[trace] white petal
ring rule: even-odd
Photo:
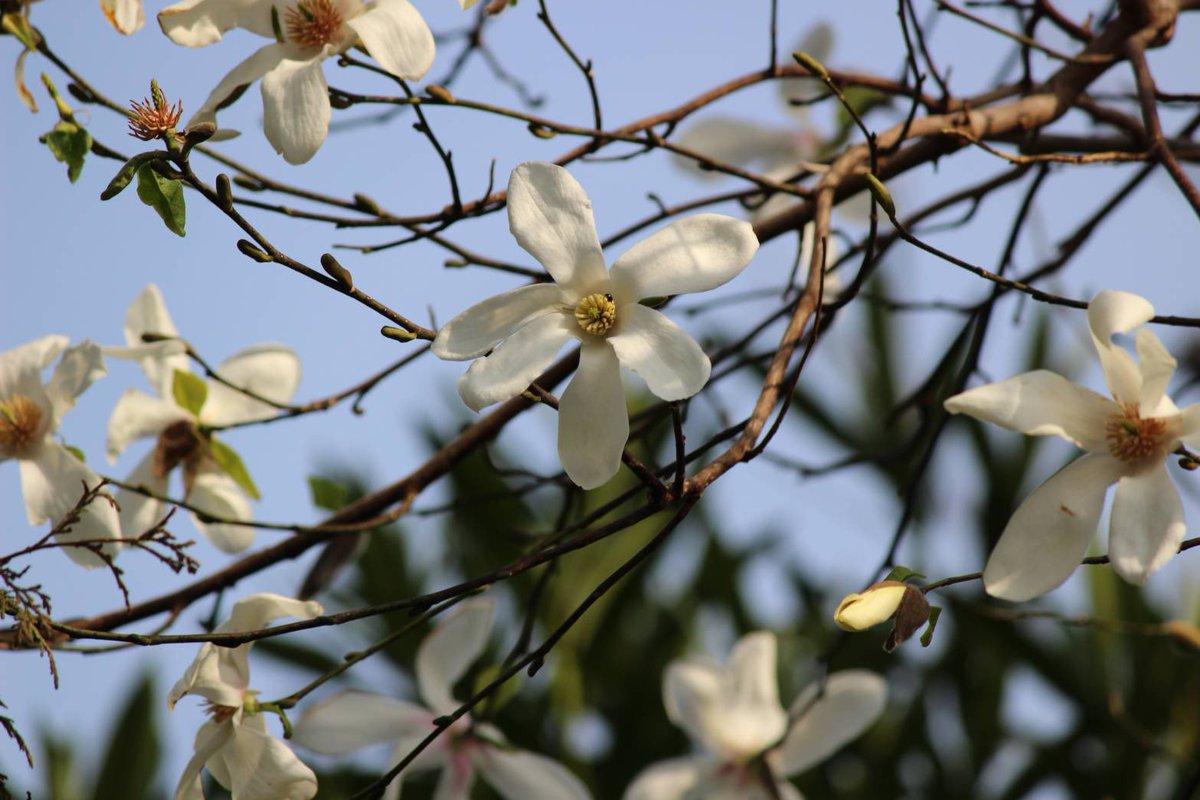
[[[119,32],[126,35],[130,35],[141,29],[144,24],[144,12],[142,0],[100,0],[101,9],[112,26]]]
[[[281,64],[293,50],[287,46],[273,42],[256,51],[226,74],[187,123],[188,128],[200,122],[215,122],[217,110],[229,102],[246,86],[261,78]]]
[[[192,419],[191,415],[170,400],[153,397],[135,389],[127,389],[119,399],[113,411],[108,424],[106,450],[109,461],[114,461],[132,441],[144,437],[156,437],[171,424]]]
[[[505,800],[528,800],[533,797],[539,800],[590,800],[591,795],[581,781],[558,762],[546,757],[523,751],[508,751],[492,746],[483,746],[474,756],[475,763],[484,780],[492,786]]]
[[[489,355],[475,361],[458,381],[458,392],[465,404],[477,411],[489,405],[509,399],[519,394],[550,365],[563,345],[570,339],[578,328],[573,318],[564,313],[554,313],[535,318],[517,330]]]
[[[757,166],[765,171],[783,164],[793,164],[812,155],[801,144],[802,140],[795,132],[765,126],[740,118],[724,116],[711,116],[699,121],[685,129],[674,141],[681,147],[707,156],[716,161],[739,167]],[[676,155],[674,160],[680,166],[705,178],[725,178],[725,173],[701,169],[694,159]]]
[[[714,721],[712,709],[716,707],[721,689],[722,671],[719,665],[707,658],[693,658],[673,660],[663,674],[663,701],[668,718],[696,741],[707,741],[710,728],[716,727],[718,723]]]
[[[730,685],[730,695],[739,704],[763,708],[779,707],[776,667],[777,642],[774,635],[766,632],[755,632],[744,636],[736,643],[730,654],[725,673]]]
[[[277,620],[290,617],[301,619],[311,619],[324,613],[321,604],[315,601],[304,601],[269,592],[263,592],[248,596],[239,601],[233,606],[229,618],[216,629],[219,632],[240,632],[260,629]]]
[[[1143,328],[1136,331],[1135,338],[1139,370],[1141,374],[1141,390],[1139,396],[1140,411],[1143,417],[1154,417],[1171,413],[1166,403],[1166,389],[1177,365],[1176,361],[1166,349],[1156,335],[1148,329]]]
[[[1184,445],[1190,449],[1195,450],[1200,449],[1200,402],[1188,406],[1181,410],[1179,435]]]
[[[516,288],[487,299],[465,310],[442,326],[431,346],[436,357],[447,360],[468,360],[483,356],[497,344],[532,319],[555,311],[563,301],[561,290],[555,284],[534,284]]]
[[[188,502],[212,517],[249,521],[254,517],[248,500],[234,480],[224,473],[213,469],[204,469],[197,474],[187,497]],[[197,527],[214,546],[226,553],[237,553],[243,551],[253,542],[255,531],[251,526],[204,522],[193,513],[193,519]]]
[[[720,214],[705,213],[692,216],[676,221],[633,246],[614,262],[610,275],[619,304],[649,297],[706,291],[720,286],[737,276],[748,265],[758,248],[759,242],[750,223]]]
[[[685,757],[656,763],[639,773],[625,791],[622,800],[682,800],[694,796],[688,793],[712,773],[714,765],[708,758]]]
[[[435,54],[435,45],[432,33],[423,18],[408,0],[377,0],[362,14],[346,21],[346,25],[357,33],[367,51],[385,70],[398,77],[409,80],[421,79],[432,65]]]
[[[204,800],[201,772],[205,764],[232,739],[233,731],[231,722],[217,723],[210,721],[204,723],[197,732],[194,743],[194,754],[185,767],[175,790],[174,800]]]
[[[163,503],[155,499],[139,493],[120,488],[116,493],[116,500],[120,510],[120,528],[128,538],[136,537],[148,531],[165,517],[167,509]],[[126,483],[135,486],[144,486],[157,494],[165,494],[168,482],[154,474],[154,451],[143,457],[134,470],[126,479]]]
[[[614,350],[605,343],[585,343],[580,352],[580,364],[560,399],[558,435],[558,454],[567,476],[583,489],[597,488],[612,478],[620,467],[622,453],[629,434],[629,424],[618,360]]]
[[[95,488],[102,479],[59,444],[48,442],[29,458],[20,460],[20,472],[27,513],[31,524],[40,525],[48,520],[54,524],[60,523],[82,498],[85,486]],[[71,525],[67,531],[56,536],[58,542],[106,540],[120,538],[119,518],[115,507],[102,495],[80,510],[80,519]],[[79,565],[90,568],[105,566],[105,562],[100,556],[83,547],[64,547],[63,552]],[[104,553],[111,557],[116,555],[121,546],[116,542],[102,547]]]
[[[1183,510],[1178,492],[1164,464],[1135,475],[1122,477],[1117,483],[1111,515],[1109,541],[1111,563],[1115,571],[1129,583],[1143,584],[1148,576],[1162,566],[1177,553],[1186,532]]]
[[[161,10],[158,15],[159,24],[164,33],[175,43],[190,47],[204,46],[220,40],[224,32],[235,27],[243,28],[266,37],[273,38],[270,0],[185,0]]]
[[[215,372],[227,381],[277,403],[288,403],[294,396],[300,380],[300,366],[298,358],[292,348],[276,344],[260,344],[242,350],[222,363]],[[219,426],[270,418],[280,413],[273,407],[250,397],[209,378],[207,398],[200,417],[207,424]]]
[[[460,704],[453,697],[451,690],[468,668],[485,650],[492,627],[493,603],[488,597],[463,602],[435,627],[418,648],[415,665],[417,681],[421,696],[429,708],[437,715],[451,714]]]
[[[223,771],[230,780],[227,787],[237,800],[308,800],[316,795],[317,777],[286,745],[266,732],[262,717],[258,716],[235,728],[233,739],[215,754],[213,760],[220,762],[220,769],[215,763],[208,766],[216,778]]]
[[[399,739],[418,731],[422,737],[433,731],[433,714],[419,706],[381,695],[357,691],[342,691],[307,709],[295,723],[293,741],[315,752],[334,755],[341,755],[375,743]]]
[[[124,323],[124,336],[127,349],[109,348],[105,352],[112,357],[137,358],[150,384],[160,397],[171,398],[175,371],[189,372],[189,364],[183,341],[166,341],[147,343],[143,341],[143,334],[177,337],[178,332],[167,310],[159,288],[152,283],[147,285],[129,306]]]
[[[0,353],[0,401],[6,401],[15,394],[26,395],[45,411],[52,410],[51,402],[42,381],[41,373],[67,346],[69,340],[64,336],[47,336]]]
[[[1037,370],[963,392],[945,400],[945,409],[951,413],[962,413],[1016,432],[1038,436],[1053,435],[1058,436],[1090,452],[1106,452],[1105,424],[1109,415],[1121,411],[1111,401],[1050,371]]]
[[[983,574],[985,589],[990,596],[1017,602],[1028,600],[1047,592],[1064,582],[1078,565],[1095,533],[1107,488],[1121,476],[1122,464],[1106,454],[1089,454],[1069,464],[1036,489],[1021,504],[1011,518],[989,558]]]
[[[559,285],[581,296],[596,291],[605,291],[608,279],[590,202],[582,187],[566,169],[549,163],[527,162],[514,169],[509,179],[507,200],[510,231],[520,246],[536,259]]]
[[[452,762],[442,772],[435,790],[432,800],[470,800],[470,795],[474,780],[474,767],[469,763],[464,766],[458,767]]]
[[[55,369],[50,381],[46,386],[46,392],[53,405],[55,416],[60,417],[74,406],[76,398],[96,380],[107,374],[100,347],[91,341],[85,341],[66,350]]]
[[[618,309],[618,330],[606,338],[622,365],[634,371],[645,380],[650,391],[662,399],[670,401],[684,399],[697,393],[707,383],[711,370],[711,362],[697,342],[660,312],[634,303],[628,303]]]
[[[309,60],[284,60],[262,77],[261,90],[263,101],[265,135],[276,151],[292,164],[302,164],[311,159],[326,139],[331,115],[328,89],[323,72],[324,54]]]
[[[819,698],[815,697],[821,686],[815,684],[808,687],[793,704],[791,710],[793,714],[803,714],[793,725],[775,757],[779,775],[793,776],[828,758],[846,744],[862,735],[883,713],[887,700],[887,685],[883,678],[874,673],[863,670],[847,670],[830,675]]]
[[[1116,334],[1129,332],[1154,316],[1154,309],[1148,301],[1137,295],[1116,291],[1102,291],[1096,295],[1089,304],[1087,313],[1090,330],[1110,391],[1119,402],[1138,402],[1141,388],[1141,373],[1127,352],[1113,343],[1111,337]]]

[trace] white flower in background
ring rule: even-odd
[[[144,12],[142,0],[99,0],[102,11],[114,29],[123,34],[130,35],[141,29],[144,24]]]
[[[1022,502],[1011,518],[989,558],[982,578],[988,594],[1014,602],[1032,599],[1062,584],[1079,564],[1095,534],[1109,485],[1116,484],[1109,529],[1110,560],[1118,575],[1138,585],[1176,553],[1186,531],[1181,501],[1164,462],[1181,443],[1190,448],[1200,448],[1200,403],[1179,410],[1165,393],[1176,363],[1152,331],[1139,327],[1155,315],[1147,300],[1126,292],[1102,291],[1088,304],[1088,323],[1112,399],[1079,386],[1050,371],[1038,370],[963,392],[945,401],[948,412],[966,414],[1026,435],[1057,435],[1087,452],[1051,477]],[[1136,361],[1111,338],[1135,330]]]
[[[457,384],[460,397],[474,410],[517,396],[552,362],[562,346],[574,338],[581,343],[579,367],[559,400],[558,454],[569,478],[585,489],[601,486],[617,472],[628,433],[628,419],[620,374],[622,364],[642,376],[652,393],[667,401],[691,397],[707,383],[711,368],[708,357],[693,339],[661,313],[638,303],[642,299],[715,289],[740,273],[757,250],[758,242],[749,223],[718,214],[700,214],[678,220],[630,248],[606,271],[590,203],[582,188],[565,169],[545,162],[518,165],[510,177],[507,200],[510,229],[520,246],[540,262],[555,282],[520,287],[479,303],[456,316],[440,330],[432,346],[437,357],[453,360],[476,359]]]
[[[295,725],[293,741],[318,753],[341,755],[378,742],[396,742],[394,759],[397,763],[433,731],[435,718],[453,713],[460,705],[450,691],[485,650],[492,627],[493,605],[489,598],[464,602],[436,626],[418,648],[415,666],[417,685],[426,707],[379,695],[353,691],[338,693],[307,710]],[[435,796],[439,800],[468,800],[476,773],[507,800],[586,800],[591,796],[580,780],[553,759],[513,748],[493,725],[473,721],[469,714],[460,718],[413,761],[408,770],[442,770]],[[406,771],[388,785],[384,800],[397,800]]]
[[[12,459],[18,460],[27,515],[31,525],[61,522],[84,495],[84,485],[93,490],[102,479],[54,438],[61,416],[73,407],[76,399],[92,382],[106,373],[99,346],[87,341],[68,349],[65,336],[47,336],[0,354],[0,462]],[[101,496],[81,509],[80,519],[56,537],[59,542],[121,538],[116,508]],[[84,547],[64,547],[64,551],[79,564],[90,568],[104,565],[104,559]],[[42,384],[42,372],[61,352],[62,356],[48,383]],[[103,545],[105,555],[115,556],[119,544]]]
[[[278,413],[275,408],[211,379],[205,381],[191,374],[183,343],[179,339],[146,344],[142,334],[178,336],[157,287],[150,283],[131,304],[125,322],[126,348],[106,348],[110,356],[137,358],[157,397],[129,388],[119,400],[109,421],[107,451],[111,462],[135,439],[155,436],[155,446],[132,471],[126,482],[145,486],[158,495],[166,494],[169,474],[176,466],[183,468],[184,500],[214,517],[249,521],[253,516],[246,493],[258,496],[238,457],[202,427],[229,425],[269,418]],[[291,349],[279,344],[258,344],[240,351],[217,367],[217,374],[231,383],[276,402],[286,403],[294,396],[299,380],[299,361]],[[130,536],[137,536],[162,519],[167,509],[161,501],[122,489],[117,494],[122,527]],[[244,525],[208,524],[192,514],[197,527],[219,549],[232,553],[245,549],[253,541],[254,529]]]
[[[233,800],[307,800],[317,793],[316,775],[283,743],[269,734],[254,690],[250,689],[248,655],[253,642],[230,648],[204,643],[194,661],[168,694],[168,708],[173,710],[177,701],[188,694],[204,698],[209,719],[199,728],[194,745],[194,754],[186,766],[174,794],[175,800],[203,800],[201,770],[206,768],[216,781],[231,792]],[[279,618],[311,619],[324,612],[316,601],[305,602],[269,593],[258,593],[236,602],[228,619],[215,630],[216,634],[260,630]]]
[[[758,632],[745,635],[734,647],[724,667],[706,658],[688,658],[672,662],[664,676],[664,703],[669,718],[703,748],[704,754],[663,761],[642,771],[624,793],[624,800],[770,800],[774,795],[788,800],[799,800],[800,794],[786,779],[828,758],[875,723],[886,707],[886,683],[879,675],[863,670],[849,670],[831,674],[823,685],[811,684],[786,712],[779,703],[776,679],[776,640],[772,633]],[[776,783],[774,793],[764,786],[763,761]]]
[[[322,61],[360,44],[384,70],[402,79],[419,80],[433,63],[435,48],[433,35],[418,11],[406,0],[376,0],[370,4],[359,0],[185,0],[161,11],[157,17],[163,30],[175,43],[194,48],[214,43],[229,29],[239,27],[275,40],[254,53],[225,76],[187,125],[215,121],[216,110],[236,97],[244,87],[261,78],[265,135],[274,148],[291,164],[309,161],[327,138],[331,109]]]

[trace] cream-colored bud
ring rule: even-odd
[[[898,581],[883,581],[872,586],[860,593],[849,594],[842,600],[834,614],[834,619],[837,625],[844,630],[857,632],[882,624],[890,620],[895,614],[906,593],[911,587]]]

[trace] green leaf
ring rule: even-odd
[[[219,468],[232,478],[247,495],[256,500],[261,499],[260,493],[248,472],[241,458],[232,448],[214,438],[210,443],[212,454]]]
[[[63,447],[73,456],[82,463],[86,463],[86,458],[83,450],[74,446],[64,444]]]
[[[195,416],[199,416],[207,396],[207,385],[204,380],[188,372],[176,368],[173,378],[173,396],[177,405]]]
[[[139,198],[158,213],[169,230],[181,237],[185,236],[185,221],[186,211],[182,186],[179,181],[163,177],[156,172],[151,164],[144,164],[137,169],[138,185],[137,190]]]
[[[121,168],[101,194],[99,199],[106,201],[116,196],[124,190],[132,180],[134,176],[142,166],[154,161],[168,159],[168,154],[162,151],[149,151],[132,156]]]
[[[156,722],[159,697],[151,674],[147,673],[129,695],[124,707],[110,733],[107,747],[93,795],[94,800],[107,800],[111,798],[122,798],[126,800],[143,800],[154,796],[153,789],[161,750]]]
[[[307,477],[313,504],[320,508],[330,511],[336,511],[345,506],[349,498],[349,491],[345,486],[329,479],[315,475]]]
[[[895,566],[888,574],[884,580],[903,582],[911,578],[922,579],[926,577],[925,575],[903,566]]]
[[[75,183],[81,174],[85,157],[91,148],[92,140],[91,136],[85,129],[74,123],[63,121],[58,124],[42,138],[56,159],[67,164],[67,174],[71,183]]]
[[[934,605],[930,609],[928,622],[927,626],[920,639],[921,645],[926,648],[930,645],[938,620],[943,608]]]

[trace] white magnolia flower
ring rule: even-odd
[[[244,87],[261,78],[265,133],[270,144],[292,164],[309,161],[327,138],[331,109],[322,61],[361,44],[384,70],[402,79],[419,80],[433,63],[435,48],[433,35],[418,11],[406,0],[265,0],[184,0],[161,11],[157,17],[165,34],[178,44],[196,48],[217,42],[229,28],[242,28],[274,40],[228,72],[187,125],[215,121],[216,111],[237,96]]]
[[[1154,316],[1153,306],[1143,298],[1126,292],[1102,291],[1091,301],[1086,315],[1112,400],[1072,383],[1055,373],[1041,369],[967,391],[946,400],[945,406],[951,413],[963,413],[1026,435],[1057,435],[1086,451],[1085,455],[1056,473],[1026,498],[1014,513],[990,557],[982,577],[988,594],[1012,601],[1030,600],[1062,584],[1079,564],[1095,534],[1109,485],[1117,485],[1111,513],[1109,540],[1111,564],[1124,580],[1139,584],[1177,552],[1185,532],[1182,504],[1164,462],[1181,443],[1190,448],[1200,448],[1200,403],[1179,410],[1165,393],[1176,363],[1153,332],[1140,326]],[[1135,330],[1136,362],[1111,337]]]
[[[144,12],[142,0],[100,0],[100,5],[103,13],[113,27],[119,32],[126,35],[130,35],[141,29],[144,24]]]
[[[624,800],[767,800],[774,796],[790,800],[799,800],[802,796],[785,778],[800,773],[826,759],[871,726],[886,707],[886,683],[879,675],[863,670],[847,670],[830,675],[823,685],[811,684],[786,712],[779,703],[776,679],[776,640],[772,633],[758,632],[745,635],[734,647],[724,667],[706,658],[689,658],[672,662],[664,676],[664,703],[669,718],[703,748],[704,754],[670,760],[653,765],[638,775],[624,794]],[[776,783],[774,794],[763,783],[764,761]]]
[[[395,761],[402,759],[433,731],[435,718],[453,713],[461,704],[453,697],[451,689],[485,650],[492,626],[493,604],[488,598],[464,602],[429,633],[418,649],[415,668],[418,687],[426,707],[384,696],[354,691],[341,692],[308,709],[295,726],[294,740],[312,751],[338,756],[378,742],[395,742]],[[442,770],[435,796],[439,800],[468,800],[476,772],[506,800],[588,800],[590,795],[580,780],[553,759],[513,748],[493,725],[474,721],[465,714],[419,755],[408,769],[417,771],[435,769]],[[397,800],[405,772],[388,786],[384,800]]]
[[[563,345],[575,338],[581,343],[579,368],[560,398],[558,452],[568,477],[585,489],[600,486],[617,472],[628,433],[628,419],[619,371],[622,365],[641,375],[652,393],[665,400],[680,400],[696,393],[709,380],[710,360],[695,341],[661,313],[638,303],[645,298],[703,291],[719,287],[740,273],[757,250],[758,242],[749,223],[718,214],[700,214],[678,220],[630,248],[606,271],[590,203],[582,188],[565,169],[545,162],[518,165],[510,177],[507,202],[510,230],[522,248],[540,262],[555,282],[523,286],[484,301],[457,315],[438,332],[432,351],[442,359],[476,360],[458,382],[459,395],[475,411],[520,394],[552,362]]]
[[[156,437],[155,448],[140,461],[126,481],[132,485],[143,485],[160,495],[166,492],[169,475],[176,466],[183,467],[184,500],[215,517],[249,521],[253,515],[242,485],[217,463],[221,446],[203,426],[221,426],[269,418],[277,413],[276,409],[212,379],[205,381],[191,375],[183,343],[177,340],[145,344],[143,334],[178,336],[158,288],[150,283],[129,307],[125,322],[126,348],[106,348],[110,356],[137,358],[157,397],[129,388],[119,400],[109,421],[107,451],[111,462],[136,438]],[[288,402],[296,392],[300,371],[298,358],[291,349],[279,344],[258,344],[240,351],[217,367],[217,374],[229,382],[276,402]],[[123,529],[133,536],[150,528],[167,513],[163,502],[134,492],[121,489],[117,495]],[[245,549],[253,541],[254,529],[243,525],[207,524],[192,514],[198,528],[219,549],[232,553]],[[193,388],[203,386],[199,408],[189,407],[179,372]]]
[[[61,416],[73,407],[76,399],[92,382],[106,373],[99,346],[87,341],[68,349],[65,336],[47,336],[0,354],[0,462],[17,458],[28,519],[32,525],[61,522],[83,496],[85,485],[93,490],[102,479],[53,438]],[[59,542],[121,538],[116,509],[104,498],[98,498],[81,509],[80,519],[57,537]],[[65,552],[76,562],[87,567],[103,566],[104,559],[84,547],[65,547]],[[62,356],[49,382],[42,384],[42,371],[62,352]],[[115,543],[103,546],[103,552],[112,557],[120,547]]]
[[[175,800],[203,800],[201,770],[206,768],[216,781],[231,792],[233,800],[310,800],[317,792],[316,775],[283,743],[269,734],[255,691],[249,688],[248,655],[253,642],[230,648],[204,643],[192,664],[168,694],[168,708],[173,710],[177,701],[189,693],[204,698],[209,719],[198,729],[193,756],[185,767],[174,794]],[[258,593],[236,602],[228,619],[214,631],[221,634],[262,629],[277,619],[288,617],[310,619],[324,612],[316,601],[305,602],[269,593]]]

